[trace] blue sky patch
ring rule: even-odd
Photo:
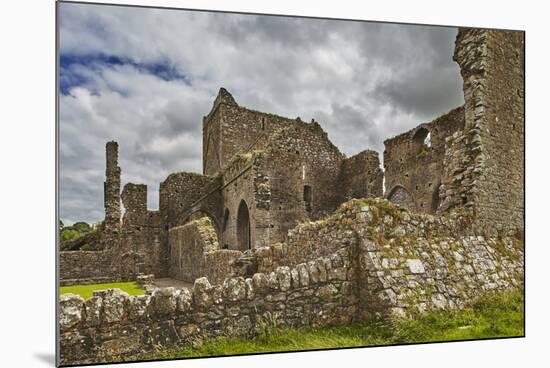
[[[131,59],[112,55],[96,54],[97,55],[87,54],[83,55],[67,54],[60,54],[60,92],[64,95],[68,95],[73,87],[85,85],[89,80],[86,76],[82,74],[76,66],[81,66],[87,69],[101,73],[100,67],[112,67],[127,65],[131,66],[141,72],[153,75],[165,81],[181,81],[190,86],[191,84],[189,77],[179,72],[175,66],[169,63],[138,63]]]

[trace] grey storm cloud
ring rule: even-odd
[[[148,208],[158,208],[158,185],[172,172],[185,171],[202,172],[202,117],[208,113],[219,88],[226,87],[240,105],[285,116],[317,120],[340,150],[349,156],[368,148],[383,152],[383,140],[436,117],[463,103],[462,84],[458,66],[452,60],[456,28],[303,18],[200,12],[64,3],[60,5],[60,53],[63,61],[60,81],[64,88],[60,98],[60,202],[61,218],[68,223],[80,220],[95,222],[103,218],[104,145],[109,140],[119,141],[119,164],[122,169],[122,181],[148,184]]]

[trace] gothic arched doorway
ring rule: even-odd
[[[251,248],[250,223],[249,211],[246,202],[243,200],[241,200],[238,210],[237,217],[237,238],[238,246],[239,250],[244,251]]]
[[[390,192],[386,199],[392,202],[398,204],[403,207],[406,207],[414,211],[416,208],[414,200],[410,193],[401,185],[396,185]]]

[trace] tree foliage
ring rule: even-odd
[[[61,241],[68,241],[77,239],[93,231],[94,231],[95,227],[91,226],[87,223],[83,221],[77,222],[71,226],[64,226],[62,221],[60,221],[60,233]]]

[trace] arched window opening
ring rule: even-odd
[[[409,208],[414,210],[415,208],[414,200],[410,193],[403,187],[399,185],[397,185],[390,191],[388,196],[388,200],[392,202],[400,205],[400,206]]]
[[[427,154],[431,146],[431,134],[429,130],[423,127],[422,127],[416,131],[412,139],[414,143],[415,148],[419,155],[423,156]]]
[[[229,222],[229,216],[230,214],[228,209],[226,208],[224,212],[224,214],[222,226],[222,233],[224,233],[226,231],[228,222]]]
[[[249,211],[246,202],[243,200],[241,200],[238,210],[237,217],[237,238],[239,250],[243,251],[251,249],[251,243],[250,220]]]

